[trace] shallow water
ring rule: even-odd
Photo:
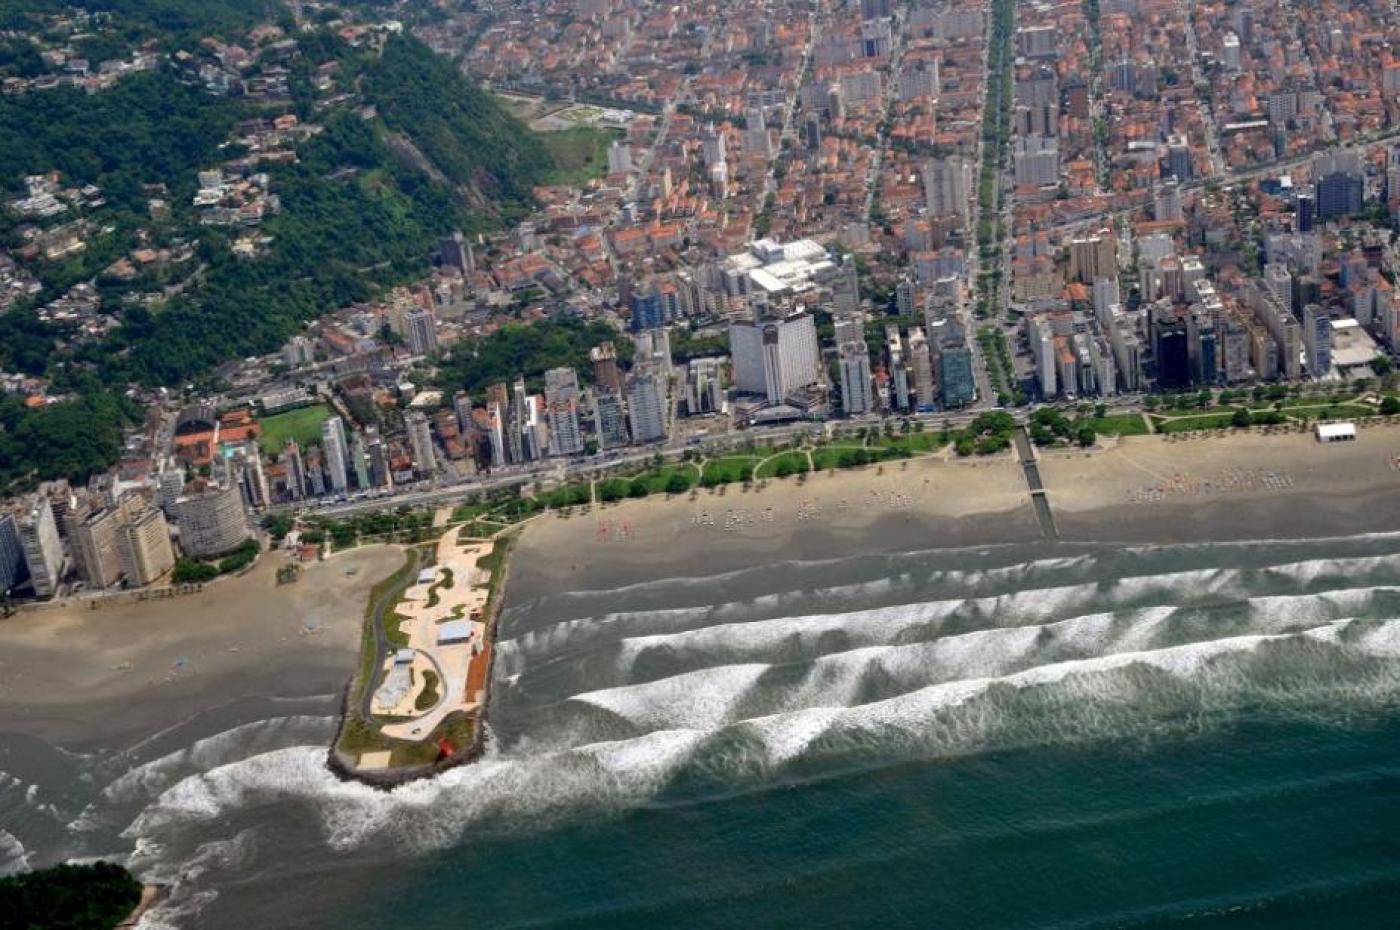
[[[647,926],[946,926],[950,927],[1387,926],[1400,883],[1400,537],[1163,547],[1012,546],[793,562],[716,576],[664,578],[614,591],[540,591],[512,600],[503,619],[489,755],[483,762],[388,794],[337,782],[322,768],[336,697],[235,703],[132,746],[99,747],[80,755],[27,737],[0,736],[0,870],[85,855],[127,856],[140,873],[174,884],[172,899],[146,926],[371,928],[407,918],[420,927]]]

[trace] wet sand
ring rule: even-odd
[[[91,609],[77,605],[23,611],[0,623],[0,717],[7,731],[28,733],[76,746],[99,740],[110,746],[124,734],[141,735],[240,699],[280,699],[339,694],[356,664],[365,602],[371,587],[403,564],[397,548],[375,546],[349,551],[325,562],[308,564],[298,582],[278,586],[275,575],[285,556],[269,553],[245,576],[217,581],[199,593],[170,599],[127,602]]]

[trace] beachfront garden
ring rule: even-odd
[[[236,573],[252,564],[261,550],[257,541],[250,538],[231,551],[207,560],[196,560],[185,557],[177,558],[171,578],[172,583],[177,584],[200,583],[210,581],[222,575]]]
[[[1314,422],[1393,416],[1400,414],[1400,398],[1394,394],[1371,392],[1369,379],[1338,385],[1267,385],[1246,389],[1195,392],[1162,396],[1152,395],[1145,399],[1146,417],[1155,433],[1169,434],[1197,431],[1243,429],[1255,427],[1304,429]]]

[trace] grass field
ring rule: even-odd
[[[315,405],[285,412],[261,419],[259,423],[261,428],[260,443],[265,455],[281,454],[288,439],[295,439],[300,447],[320,440],[322,423],[331,416],[331,409],[325,405]]]
[[[868,446],[872,449],[906,450],[912,453],[937,451],[949,442],[949,438],[940,430],[928,430],[923,432],[913,432],[906,434],[897,433],[893,436],[885,436],[873,437],[868,440]]]
[[[756,471],[755,476],[760,479],[770,479],[778,476],[778,472],[785,467],[789,474],[795,474],[807,472],[810,468],[807,456],[803,453],[793,451],[781,453],[765,461]]]
[[[1101,418],[1090,418],[1089,423],[1098,434],[1124,436],[1143,435],[1147,434],[1148,430],[1146,423],[1141,415],[1133,413],[1106,416]]]
[[[704,477],[729,483],[741,482],[752,475],[753,466],[757,463],[758,459],[750,456],[729,456],[709,460],[704,463]]]
[[[1182,416],[1163,418],[1159,418],[1156,424],[1157,432],[1165,434],[1207,429],[1215,429],[1231,426],[1235,410],[1226,411],[1194,416]]]
[[[605,174],[608,167],[608,149],[612,141],[623,137],[622,131],[581,126],[576,128],[542,133],[541,138],[553,158],[555,166],[548,179],[551,183],[565,185],[580,185]]]

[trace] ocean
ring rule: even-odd
[[[122,745],[59,746],[0,730],[0,872],[70,857],[116,856],[172,892],[144,927],[256,928],[803,927],[1097,928],[1101,927],[1394,927],[1400,878],[1400,536],[1175,546],[1015,545],[785,562],[720,575],[698,573],[591,591],[514,579],[502,625],[486,759],[389,794],[335,780],[323,766],[339,696],[245,698]]]

